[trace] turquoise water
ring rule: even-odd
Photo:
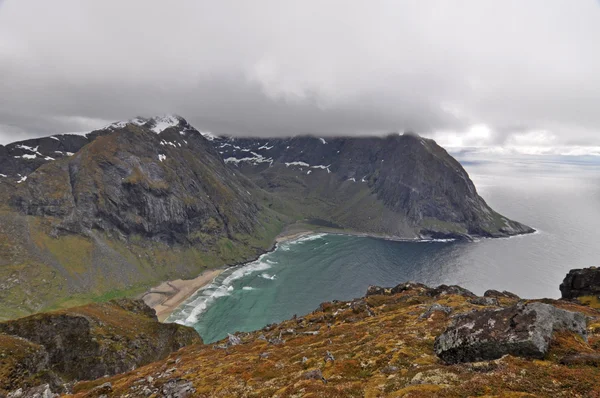
[[[370,284],[389,286],[411,280],[433,285],[445,284],[459,284],[479,294],[488,289],[510,290],[524,297],[559,297],[558,286],[569,269],[600,264],[600,246],[597,242],[600,223],[600,172],[595,165],[519,163],[512,162],[504,166],[464,162],[480,193],[495,210],[540,230],[537,234],[505,239],[483,239],[475,243],[455,242],[399,242],[352,236],[317,234],[281,244],[276,250],[247,265],[227,270],[211,284],[193,296],[167,320],[194,326],[207,343],[226,337],[228,332],[256,330],[270,323],[277,322],[312,311],[322,302],[335,299],[344,300],[362,296]]]

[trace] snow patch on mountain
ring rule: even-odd
[[[205,131],[199,131],[201,135],[205,138],[210,141],[214,141],[218,136],[211,132]]]
[[[180,123],[181,119],[174,115],[167,115],[163,116],[157,117],[151,119],[150,121],[154,126],[149,128],[156,133],[160,133],[168,128],[178,126]]]
[[[293,166],[310,167],[310,165],[304,162],[300,161],[295,161],[293,162],[287,162],[285,163],[286,167]]]
[[[311,168],[320,169],[322,169],[327,170],[328,174],[331,173],[330,168],[328,168],[332,165],[326,165],[328,166],[322,165],[314,165],[316,166],[311,166]]]
[[[255,157],[249,157],[239,158],[231,157],[224,159],[225,164],[226,163],[232,163],[238,166],[240,162],[245,162],[250,163],[254,165],[257,165],[263,163],[269,163],[271,166],[273,162],[273,158],[266,158],[263,156],[254,152],[249,152]]]

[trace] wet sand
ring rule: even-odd
[[[159,286],[152,288],[141,296],[145,303],[155,310],[158,318],[162,322],[183,302],[198,290],[213,281],[224,269],[214,269],[205,271],[196,278],[189,280],[184,280],[180,279],[172,281],[163,282]]]

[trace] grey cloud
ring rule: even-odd
[[[600,98],[600,55],[596,48],[600,30],[600,6],[596,0],[543,0],[519,1],[465,0],[457,3],[441,0],[371,1],[253,1],[191,1],[163,2],[143,0],[74,1],[12,0],[0,4],[0,143],[36,135],[91,130],[111,121],[167,113],[180,113],[198,128],[221,133],[262,135],[383,133],[393,131],[411,130],[432,135],[439,131],[467,132],[472,125],[486,124],[494,131],[489,143],[500,146],[525,131],[550,130],[561,144],[599,145],[600,113],[596,111]]]

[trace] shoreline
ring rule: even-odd
[[[155,310],[159,322],[163,322],[177,307],[190,297],[197,291],[210,283],[221,273],[226,269],[223,268],[204,270],[200,275],[193,279],[185,280],[180,279],[163,282],[155,287],[151,288],[139,297],[149,306]]]
[[[178,307],[200,289],[212,282],[217,276],[229,268],[240,266],[255,261],[263,255],[276,250],[278,244],[297,239],[317,232],[310,230],[304,230],[291,233],[282,232],[276,236],[273,243],[270,248],[258,255],[253,259],[219,268],[205,270],[196,278],[187,280],[177,279],[163,282],[156,286],[149,289],[138,297],[141,299],[156,312],[159,322],[164,322],[171,314]]]
[[[148,305],[155,310],[160,322],[164,322],[175,309],[200,289],[212,282],[216,277],[228,268],[241,266],[255,261],[263,255],[275,251],[279,244],[296,240],[306,236],[317,234],[327,234],[349,236],[366,237],[401,242],[451,242],[460,241],[456,239],[442,239],[402,238],[395,236],[336,229],[305,224],[291,224],[275,237],[274,241],[270,248],[258,255],[253,259],[219,268],[205,270],[197,278],[186,280],[179,279],[171,281],[165,281],[143,293],[140,297]],[[505,238],[535,234],[537,230],[533,232],[511,236]]]

